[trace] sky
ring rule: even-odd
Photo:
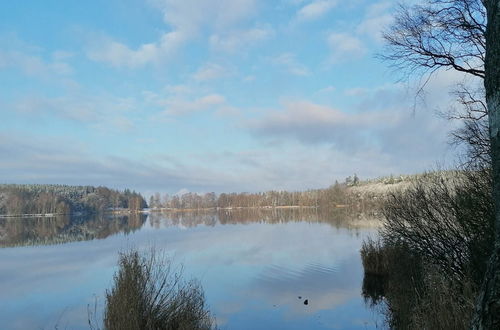
[[[381,31],[391,24],[396,1],[356,0],[129,0],[85,1],[26,0],[0,1],[0,183],[48,183],[82,185],[102,185],[119,189],[130,188],[142,192],[251,192],[269,190],[298,190],[326,187],[355,173],[362,179],[419,172],[454,162],[456,151],[448,145],[451,124],[435,114],[448,109],[450,103],[449,88],[463,77],[449,70],[434,75],[419,98],[415,96],[418,77],[409,79],[376,56],[385,50]]]

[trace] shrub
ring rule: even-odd
[[[383,211],[385,218],[384,228],[381,233],[384,241],[389,244],[405,244],[409,250],[421,256],[425,261],[438,267],[440,271],[458,281],[462,281],[471,276],[474,283],[478,284],[482,281],[488,259],[492,249],[494,238],[494,221],[493,204],[491,192],[491,176],[489,171],[457,171],[430,173],[417,180],[411,187],[404,191],[392,193],[386,202]]]
[[[214,319],[206,308],[203,289],[198,282],[193,280],[186,282],[181,277],[181,271],[174,271],[171,263],[167,258],[161,257],[152,249],[149,253],[142,255],[137,251],[133,250],[119,255],[119,268],[114,277],[114,285],[111,289],[106,291],[106,304],[104,314],[104,327],[109,330],[144,329],[149,330],[170,329],[214,329]]]
[[[457,330],[464,329],[469,329],[473,312],[477,288],[469,281],[461,283],[459,287],[454,283],[450,281],[434,267],[428,267],[426,271],[425,279],[421,297],[419,297],[418,302],[413,310],[411,323],[415,329],[453,329]]]
[[[491,178],[489,170],[463,171],[429,173],[420,177],[406,190],[393,192],[385,202],[383,210],[385,221],[378,241],[369,239],[364,242],[361,253],[365,270],[365,278],[363,284],[363,295],[372,305],[382,302],[385,307],[388,325],[392,328],[401,329],[465,329],[469,326],[474,306],[474,298],[481,283],[494,239],[494,218],[491,191]]]

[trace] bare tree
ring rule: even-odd
[[[484,66],[486,41],[485,37],[486,25],[486,10],[481,0],[428,0],[424,3],[412,6],[400,5],[395,15],[395,21],[383,34],[386,44],[385,52],[379,56],[390,63],[407,77],[416,75],[421,78],[421,87],[417,94],[419,95],[433,73],[441,69],[463,72],[470,77],[479,78],[481,86],[485,73]],[[444,114],[446,118],[461,121],[461,127],[451,132],[451,141],[453,145],[465,145],[466,157],[462,162],[467,168],[476,167],[484,168],[490,165],[490,146],[488,130],[488,114],[486,105],[484,87],[472,87],[464,82],[458,84],[452,93],[460,107],[456,107]]]
[[[383,35],[387,43],[387,50],[381,57],[392,62],[396,67],[403,70],[409,74],[413,74],[417,71],[423,73],[432,73],[441,68],[453,69],[483,78],[485,74],[484,66],[486,19],[486,12],[481,0],[428,0],[422,5],[408,6],[400,5],[395,17],[395,22]]]
[[[382,58],[389,60],[397,67],[405,70],[408,75],[418,72],[425,76],[424,84],[433,73],[440,69],[451,69],[484,79],[493,181],[493,196],[495,208],[495,218],[496,230],[495,247],[488,266],[478,302],[472,328],[477,329],[500,329],[500,139],[500,0],[427,0],[424,5],[401,6],[396,14],[395,22],[389,30],[385,32],[384,37],[387,42],[388,52]],[[476,127],[466,125],[465,129],[475,131]]]
[[[407,189],[391,193],[387,199],[383,209],[383,213],[386,219],[381,233],[385,243],[389,245],[397,245],[404,244],[409,250],[417,252],[426,262],[438,267],[447,278],[460,286],[472,279],[475,286],[480,286],[484,275],[494,239],[494,218],[491,194],[491,176],[488,170],[476,171],[436,172],[426,174],[414,180]]]
[[[465,146],[465,156],[461,161],[461,166],[467,169],[482,169],[491,167],[491,145],[489,135],[488,113],[485,98],[484,86],[473,88],[462,83],[456,85],[456,89],[452,92],[461,108],[452,107],[446,112],[442,114],[446,119],[460,122],[460,127],[450,132],[451,144],[457,147]]]

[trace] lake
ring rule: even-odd
[[[0,218],[0,318],[3,329],[88,329],[88,310],[97,311],[97,319],[102,315],[104,291],[111,287],[119,252],[134,248],[147,250],[152,246],[165,252],[176,265],[183,265],[185,279],[197,278],[203,286],[207,302],[221,329],[370,329],[383,324],[383,317],[366,305],[361,294],[363,272],[359,251],[363,237],[376,234],[376,228],[364,226],[364,222],[347,214],[294,209],[272,210],[229,210],[208,212],[154,213],[147,215],[37,218]]]

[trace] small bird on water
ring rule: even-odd
[[[308,300],[307,298],[304,302],[304,305],[308,305]]]

